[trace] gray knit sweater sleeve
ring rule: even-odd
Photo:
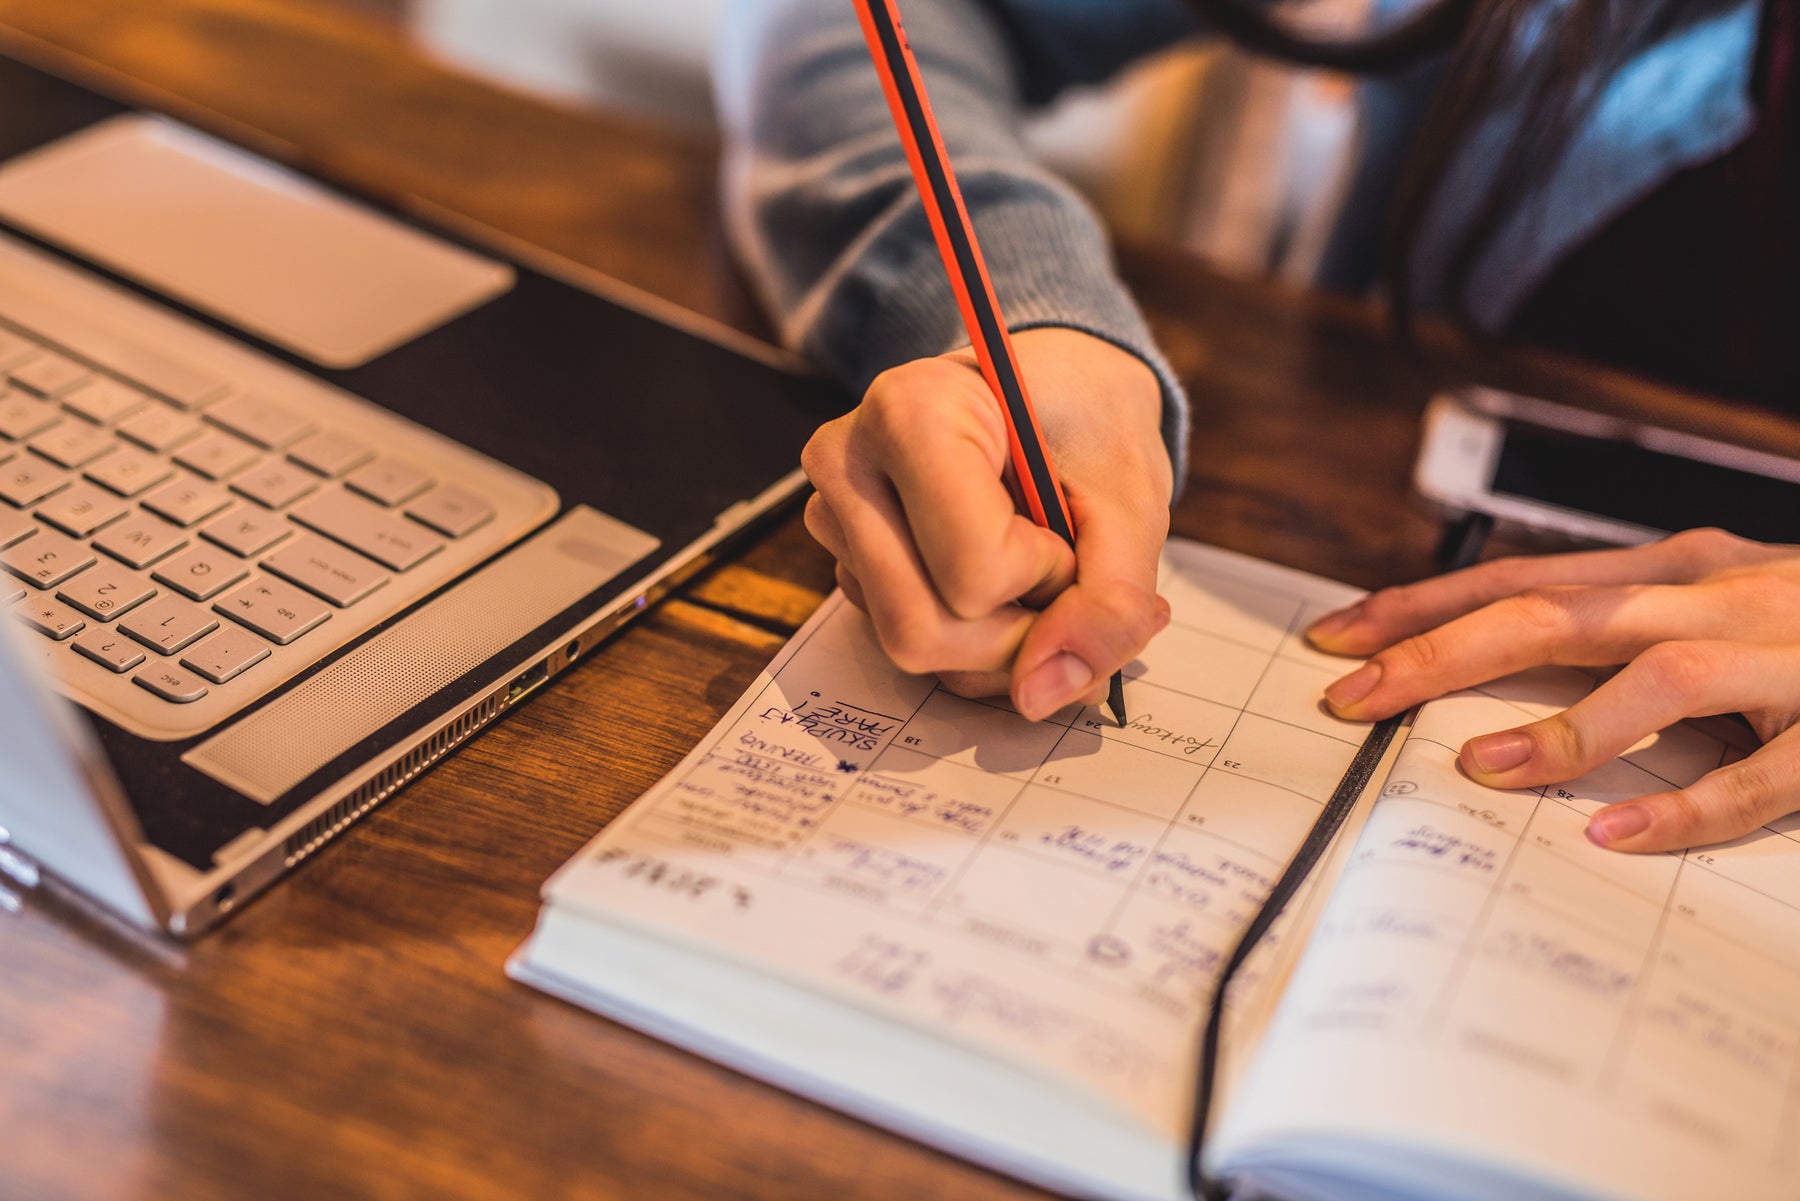
[[[968,341],[850,0],[737,0],[717,55],[716,84],[726,139],[723,185],[730,239],[784,340],[859,391],[888,366],[953,350]],[[1094,75],[1179,33],[1173,21],[1129,23],[1132,10],[1167,9],[1164,0],[1105,0],[1101,5],[1063,3],[1097,28],[1085,57],[1069,38],[1049,39],[1055,54],[1010,34],[1027,4],[990,7],[975,0],[904,0],[901,12],[1008,324],[1015,330],[1054,325],[1082,330],[1136,354],[1156,372],[1164,397],[1163,433],[1180,480],[1186,437],[1186,400],[1113,268],[1105,234],[1094,212],[1063,182],[1031,160],[1019,139],[1018,124],[1027,91],[1041,99],[1063,82]],[[1107,9],[1125,15],[1131,36],[1098,37]]]

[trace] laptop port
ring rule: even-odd
[[[506,702],[509,706],[517,702],[540,686],[547,680],[549,673],[547,661],[541,661],[515,678],[510,684]]]

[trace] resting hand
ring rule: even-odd
[[[1158,555],[1167,531],[1172,469],[1160,435],[1161,397],[1155,376],[1138,357],[1072,329],[1038,329],[1012,339],[1050,456],[1062,483],[1076,532],[1075,551],[1019,513],[1001,475],[1009,458],[1003,418],[969,351],[908,363],[878,376],[857,410],[820,428],[804,451],[802,465],[817,491],[805,510],[808,529],[838,559],[837,578],[850,600],[869,615],[883,649],[903,671],[936,673],[963,696],[1010,692],[1018,711],[1036,720],[1077,699],[1098,702],[1110,678],[1168,621],[1168,607],[1155,592]]]
[[[1461,749],[1459,764],[1476,781],[1503,788],[1535,787],[1576,777],[1612,759],[1647,735],[1685,717],[1742,712],[1764,743],[1755,753],[1686,787],[1606,806],[1590,819],[1587,836],[1599,845],[1630,851],[1672,850],[1740,837],[1800,806],[1800,547],[1761,545],[1714,530],[1696,530],[1636,548],[1492,562],[1409,586],[1383,590],[1315,624],[1308,637],[1327,652],[1372,657],[1368,664],[1326,688],[1326,700],[1343,717],[1374,720],[1448,692],[1536,665],[1624,666],[1583,700],[1552,718],[1472,739]]]

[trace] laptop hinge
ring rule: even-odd
[[[11,846],[11,835],[4,827],[0,827],[0,874],[26,890],[36,889],[40,881],[40,872],[37,862]]]

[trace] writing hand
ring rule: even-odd
[[[1642,852],[1678,849],[1740,837],[1800,806],[1800,547],[1763,545],[1714,530],[1695,530],[1632,549],[1499,560],[1413,585],[1380,591],[1312,626],[1308,637],[1324,651],[1372,657],[1368,664],[1326,688],[1326,700],[1342,717],[1376,719],[1436,696],[1536,665],[1623,666],[1586,698],[1555,717],[1469,740],[1458,761],[1471,778],[1500,788],[1532,787],[1567,780],[1600,766],[1648,735],[1685,717],[1742,712],[1764,743],[1755,753],[1682,789],[1656,793],[1604,807],[1589,820],[1588,837],[1601,846]]]
[[[1014,335],[1014,348],[1052,461],[1061,479],[1076,532],[1075,550],[1019,513],[1002,477],[1009,456],[1005,423],[971,353],[966,351],[898,366],[875,379],[858,408],[818,430],[803,453],[802,464],[816,491],[805,510],[808,529],[838,559],[837,578],[851,602],[868,614],[885,653],[904,671],[938,674],[951,689],[970,697],[1008,692],[1021,714],[1036,720],[1077,699],[1098,703],[1113,672],[1131,659],[1168,620],[1168,606],[1155,592],[1157,560],[1168,526],[1171,467],[1160,435],[1161,393],[1152,371],[1135,356],[1077,330],[1045,328]]]

